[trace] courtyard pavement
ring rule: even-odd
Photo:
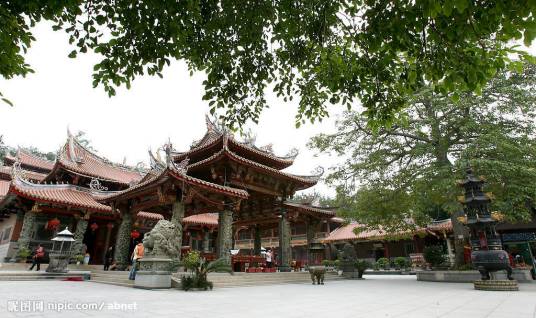
[[[486,292],[473,290],[473,284],[417,282],[415,276],[368,276],[366,280],[352,281],[344,280],[328,282],[321,287],[308,284],[291,284],[218,289],[208,292],[185,292],[177,290],[151,291],[86,282],[46,281],[19,282],[7,281],[0,282],[0,317],[161,317],[179,317],[183,318],[198,317],[245,317],[252,318],[271,317],[337,317],[468,317],[475,318],[484,317],[497,318],[501,317],[536,318],[536,283],[520,284],[520,292]]]

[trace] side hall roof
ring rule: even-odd
[[[138,171],[132,168],[113,163],[106,159],[97,155],[79,143],[73,135],[69,133],[67,141],[60,151],[55,165],[53,170],[46,179],[49,181],[54,180],[55,170],[64,169],[72,173],[91,178],[96,178],[102,181],[106,181],[125,185],[129,185],[138,181],[142,178],[142,174]]]

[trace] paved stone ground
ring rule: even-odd
[[[486,317],[497,318],[501,317],[536,318],[536,284],[521,284],[521,292],[486,292],[473,290],[472,284],[417,282],[414,276],[369,276],[366,280],[354,281],[332,281],[321,287],[307,284],[294,284],[216,289],[210,292],[184,292],[175,290],[161,291],[150,291],[84,282],[45,281],[37,282],[0,282],[0,317],[174,317],[219,317],[246,317],[251,318],[272,317],[338,317],[469,317],[473,318]],[[48,305],[55,302],[62,304],[74,304],[85,305],[92,303],[103,304],[103,310],[67,310],[59,312],[47,309]],[[107,307],[115,303],[132,308],[115,309]],[[27,310],[29,306],[36,306],[37,312],[20,312],[21,309]],[[43,311],[40,311],[39,301],[43,301]]]

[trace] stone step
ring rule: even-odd
[[[86,280],[90,278],[90,272],[82,271],[74,271],[66,273],[48,273],[44,271],[0,271],[0,281],[14,281],[18,280],[22,281],[37,280],[58,280],[75,279],[79,279]]]
[[[129,280],[125,281],[126,282],[120,281],[115,281],[99,280],[95,280],[91,279],[93,280],[89,280],[89,282],[103,284],[119,286],[126,287],[132,287],[134,286],[134,282]]]

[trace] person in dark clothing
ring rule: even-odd
[[[40,265],[45,255],[45,251],[43,247],[39,244],[38,245],[36,249],[32,258],[32,264],[30,268],[29,269],[30,271],[33,270],[34,266],[36,266],[36,271],[40,271]]]
[[[104,271],[108,271],[113,261],[113,248],[111,245],[107,250],[105,254],[104,265]]]

